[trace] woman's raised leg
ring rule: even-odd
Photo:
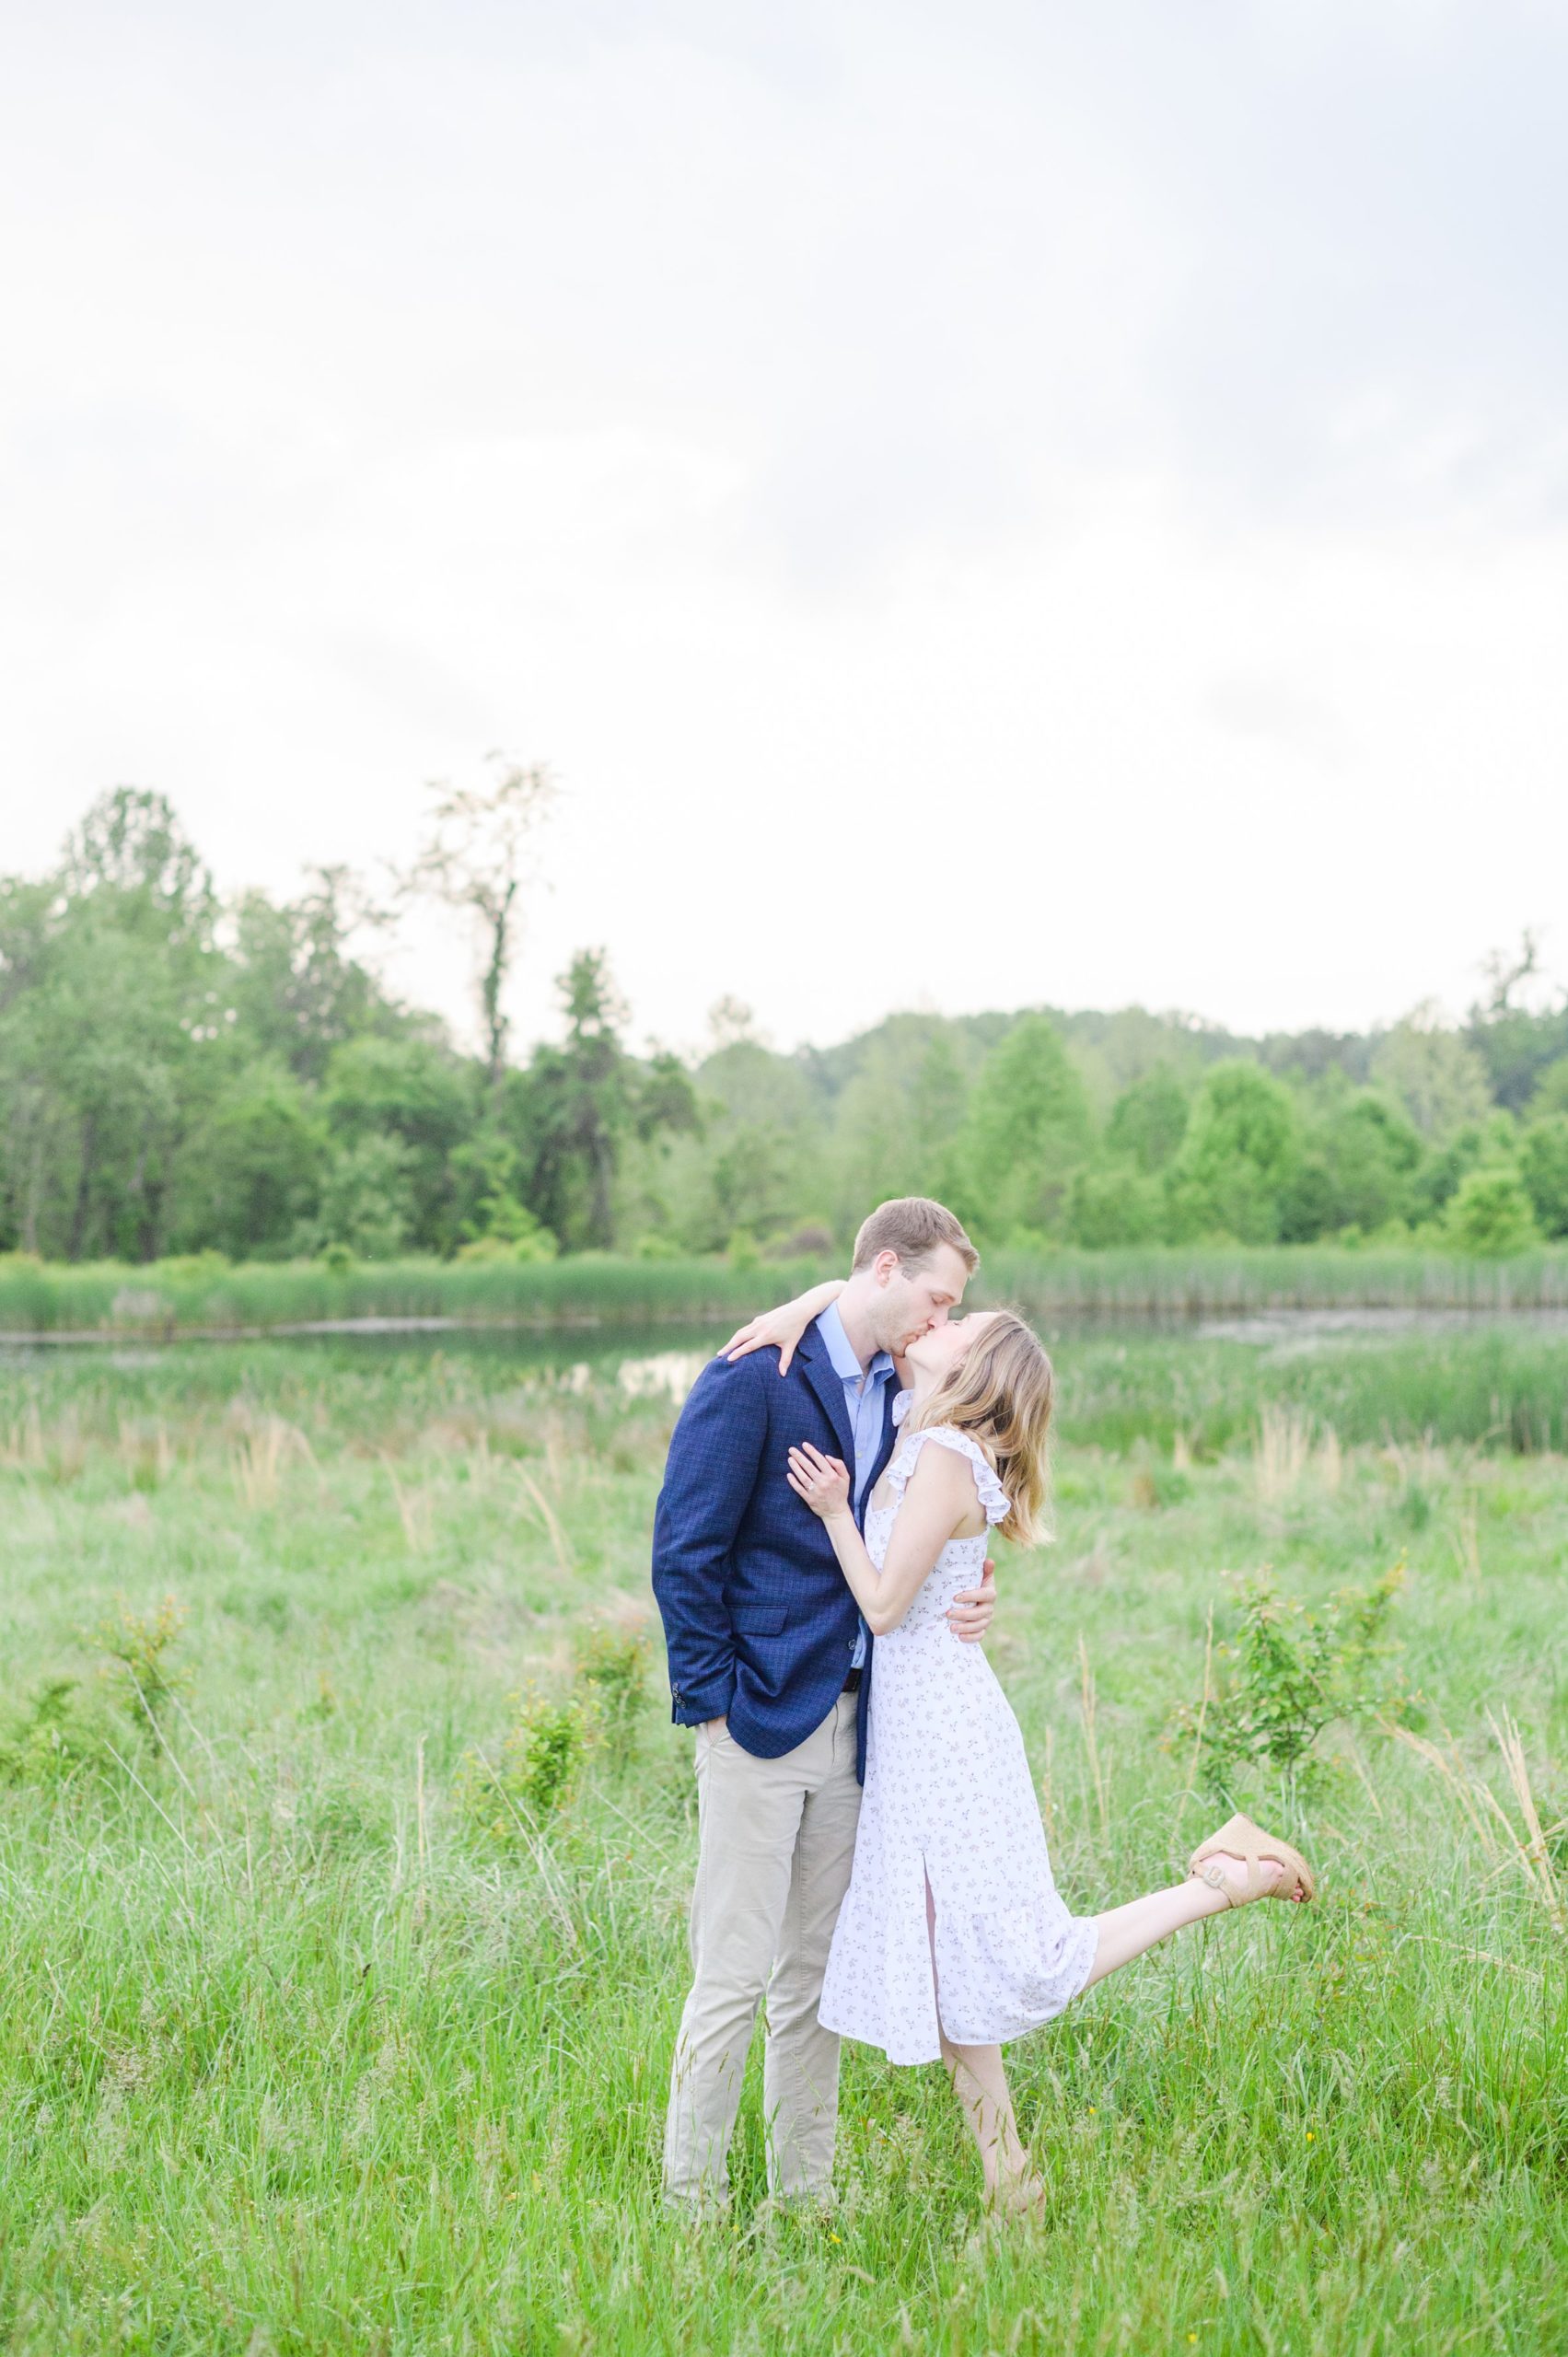
[[[1230,1891],[1212,1887],[1194,1874],[1179,1884],[1141,1897],[1102,1912],[1096,1919],[1098,1936],[1095,1960],[1084,1987],[1087,1988],[1186,1925],[1227,1909],[1233,1902]],[[1247,1888],[1248,1864],[1240,1858],[1222,1854],[1216,1861],[1237,1896]],[[1275,1862],[1264,1861],[1260,1872],[1263,1897],[1280,1880],[1284,1869]]]

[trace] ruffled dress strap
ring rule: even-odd
[[[931,1441],[970,1459],[977,1492],[988,1524],[994,1525],[1003,1521],[1011,1510],[1011,1504],[992,1465],[978,1443],[969,1434],[951,1427],[938,1426],[921,1429],[905,1436],[888,1469],[888,1479],[895,1504],[900,1502],[923,1445]]]

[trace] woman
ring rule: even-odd
[[[935,1327],[909,1346],[906,1372],[913,1392],[895,1454],[867,1504],[864,1538],[854,1519],[847,1468],[807,1445],[791,1453],[789,1483],[826,1526],[846,1580],[876,1640],[865,1789],[851,1884],[833,1936],[819,2017],[826,2027],[879,2047],[897,2064],[943,2060],[980,2147],[988,2200],[1009,2212],[1037,2209],[1044,2192],[1017,2132],[1000,2048],[1056,2015],[1083,1990],[1189,1922],[1268,1895],[1305,1902],[1315,1895],[1311,1870],[1297,1852],[1237,1815],[1193,1852],[1188,1880],[1091,1917],[1074,1917],[1056,1889],[1018,1724],[981,1650],[955,1642],[944,1617],[955,1593],[978,1582],[990,1526],[1025,1547],[1039,1541],[1053,1388],[1051,1364],[1034,1333],[1012,1312],[998,1309]],[[778,1342],[786,1355],[837,1288],[819,1288],[738,1334],[730,1354]]]

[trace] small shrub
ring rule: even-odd
[[[1410,1701],[1388,1661],[1396,1648],[1387,1625],[1405,1574],[1402,1562],[1365,1590],[1343,1588],[1319,1608],[1282,1594],[1268,1570],[1240,1579],[1240,1629],[1214,1650],[1220,1667],[1217,1689],[1203,1705],[1181,1705],[1174,1714],[1165,1743],[1172,1749],[1185,1738],[1199,1745],[1198,1774],[1211,1799],[1234,1807],[1239,1792],[1260,1778],[1272,1777],[1291,1799],[1304,1799],[1326,1781],[1328,1764],[1313,1754],[1317,1737],[1331,1722],[1405,1714]]]
[[[640,1626],[598,1621],[580,1635],[576,1647],[577,1678],[587,1688],[617,1764],[623,1763],[632,1745],[637,1716],[646,1694],[646,1671],[652,1650],[647,1635]]]
[[[1541,1241],[1532,1202],[1523,1178],[1513,1167],[1484,1167],[1471,1170],[1460,1183],[1444,1215],[1445,1238],[1456,1251],[1478,1258],[1500,1258],[1529,1248]]]
[[[459,1246],[454,1259],[465,1264],[528,1264],[554,1260],[559,1248],[552,1232],[536,1225],[531,1232],[518,1237],[492,1233]]]
[[[156,1273],[161,1281],[173,1284],[193,1285],[205,1282],[215,1282],[227,1274],[232,1263],[224,1252],[215,1248],[206,1248],[195,1253],[167,1257],[155,1264]]]
[[[157,1728],[162,1710],[171,1698],[190,1683],[190,1672],[173,1666],[167,1657],[189,1617],[185,1609],[167,1596],[153,1615],[137,1615],[122,1597],[117,1613],[103,1618],[88,1636],[97,1649],[110,1655],[113,1666],[109,1675],[123,1689],[123,1699],[137,1721]]]
[[[557,1701],[540,1695],[532,1687],[515,1698],[518,1713],[497,1751],[488,1755],[472,1748],[465,1755],[459,1772],[458,1798],[465,1814],[489,1837],[510,1844],[568,1805],[593,1738],[590,1716],[582,1699],[575,1695]]]
[[[459,1261],[490,1261],[533,1262],[553,1260],[559,1251],[558,1238],[509,1190],[498,1183],[478,1203],[474,1220],[465,1223],[463,1232],[468,1240],[459,1246],[455,1256]]]
[[[42,1681],[30,1697],[22,1716],[0,1736],[0,1784],[54,1786],[82,1776],[99,1776],[113,1771],[114,1761],[104,1730],[82,1705],[76,1679],[54,1676]]]

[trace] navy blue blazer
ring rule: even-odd
[[[687,1399],[672,1437],[654,1527],[653,1585],[665,1628],[674,1723],[691,1726],[725,1714],[735,1741],[757,1758],[777,1758],[805,1740],[824,1721],[845,1680],[859,1628],[859,1613],[822,1522],[787,1485],[787,1450],[806,1440],[854,1468],[853,1436],[842,1385],[815,1324],[805,1334],[785,1376],[773,1349],[730,1362],[710,1360]],[[891,1452],[896,1377],[883,1384],[883,1426],[879,1450],[862,1495],[862,1509]],[[859,1694],[857,1773],[863,1782],[872,1648],[870,1635]]]

